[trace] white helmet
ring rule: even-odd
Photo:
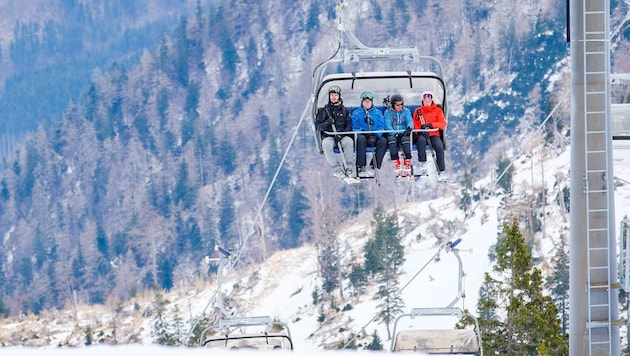
[[[423,93],[422,91],[421,98],[424,99],[426,95],[427,96],[431,96],[429,97],[431,98],[433,102],[435,98],[435,94],[434,96],[433,92],[429,91],[424,91]]]

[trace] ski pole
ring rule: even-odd
[[[335,132],[335,136],[334,138],[337,144],[338,149],[339,149],[342,160],[342,162],[344,170],[344,174],[345,174],[347,169],[348,169],[347,163],[344,155],[344,151],[342,146],[341,143],[341,139],[337,140],[337,131],[335,123],[334,124],[334,120],[331,124],[334,134]]]
[[[431,151],[431,155],[433,159],[434,164],[436,168],[436,171],[439,171],[439,167],[437,163],[437,160],[435,150],[433,149],[432,142],[430,136],[427,131],[427,135],[426,139],[427,143],[428,144]],[[423,116],[421,114],[420,116],[420,120],[423,126],[424,125],[427,124],[426,123]]]

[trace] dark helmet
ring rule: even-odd
[[[401,94],[395,93],[397,94],[393,94],[390,98],[390,100],[392,104],[395,103],[400,102],[404,103],[404,100]]]

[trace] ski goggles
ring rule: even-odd
[[[433,98],[432,94],[427,93],[423,95],[423,98],[426,99],[431,99]]]
[[[363,92],[360,97],[361,101],[366,100],[366,99],[373,100],[374,97],[372,93],[368,92]]]

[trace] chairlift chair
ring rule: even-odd
[[[612,138],[613,160],[616,173],[617,176],[622,176],[630,170],[630,103],[611,103],[612,129]],[[617,73],[611,75],[612,80],[612,84],[621,85],[630,83],[630,73]],[[621,175],[618,173],[624,171]]]
[[[210,326],[206,328],[201,332],[200,341],[200,346],[208,348],[238,349],[275,350],[293,350],[293,344],[288,326],[284,323],[280,322],[274,322],[269,316],[259,316],[257,317],[238,317],[221,319],[217,325]],[[210,336],[206,336],[209,332]]]
[[[312,92],[308,107],[312,118],[311,125],[319,153],[323,155],[322,138],[314,126],[318,109],[327,104],[329,88],[337,85],[341,90],[341,97],[350,114],[361,105],[360,98],[361,93],[367,91],[374,95],[373,105],[382,110],[387,109],[382,100],[396,93],[401,94],[405,100],[405,105],[412,111],[422,103],[421,94],[424,90],[434,92],[434,101],[441,106],[448,122],[448,110],[446,89],[443,77],[443,68],[441,63],[436,57],[421,55],[417,47],[382,47],[378,48],[368,47],[359,41],[343,24],[343,10],[348,10],[345,3],[337,7],[340,20],[339,25],[339,47],[335,54],[318,65],[313,72]],[[347,133],[351,135],[357,135],[353,132]]]
[[[223,304],[221,287],[222,283],[222,277],[225,271],[234,261],[234,254],[230,251],[217,245],[214,250],[219,253],[220,258],[207,258],[207,262],[219,261],[219,267],[217,271],[217,288],[215,300],[215,307],[222,315],[217,325],[211,325],[204,328],[199,337],[201,347],[212,348],[237,349],[243,348],[265,350],[293,350],[293,344],[289,328],[285,323],[274,321],[268,316],[240,317],[233,317],[233,310],[228,310]]]
[[[463,262],[456,247],[461,241],[460,238],[446,244],[443,248],[452,253],[456,257],[458,265],[458,271],[457,294],[449,304],[443,307],[435,307],[413,308],[410,313],[399,315],[394,322],[393,335],[390,350],[392,352],[414,351],[423,352],[434,355],[444,354],[455,355],[470,355],[483,356],[483,351],[480,327],[475,317],[455,305],[464,294],[463,287]],[[470,320],[474,320],[474,329],[460,329],[433,326],[432,322],[436,322],[435,318],[443,320],[447,318],[456,318],[460,320],[465,314]],[[423,318],[423,325],[430,325],[430,327],[413,327],[402,330],[400,326],[404,321]]]
[[[400,315],[396,320],[394,328],[394,336],[391,347],[391,352],[401,352],[408,351],[423,352],[433,355],[445,354],[454,355],[482,355],[481,340],[478,332],[479,326],[476,322],[476,330],[470,329],[455,329],[437,328],[413,329],[398,331],[396,329],[401,319],[409,318],[413,319],[421,317],[448,316],[460,318],[466,313],[459,308],[413,308],[409,314]],[[470,317],[477,321],[471,314]]]

